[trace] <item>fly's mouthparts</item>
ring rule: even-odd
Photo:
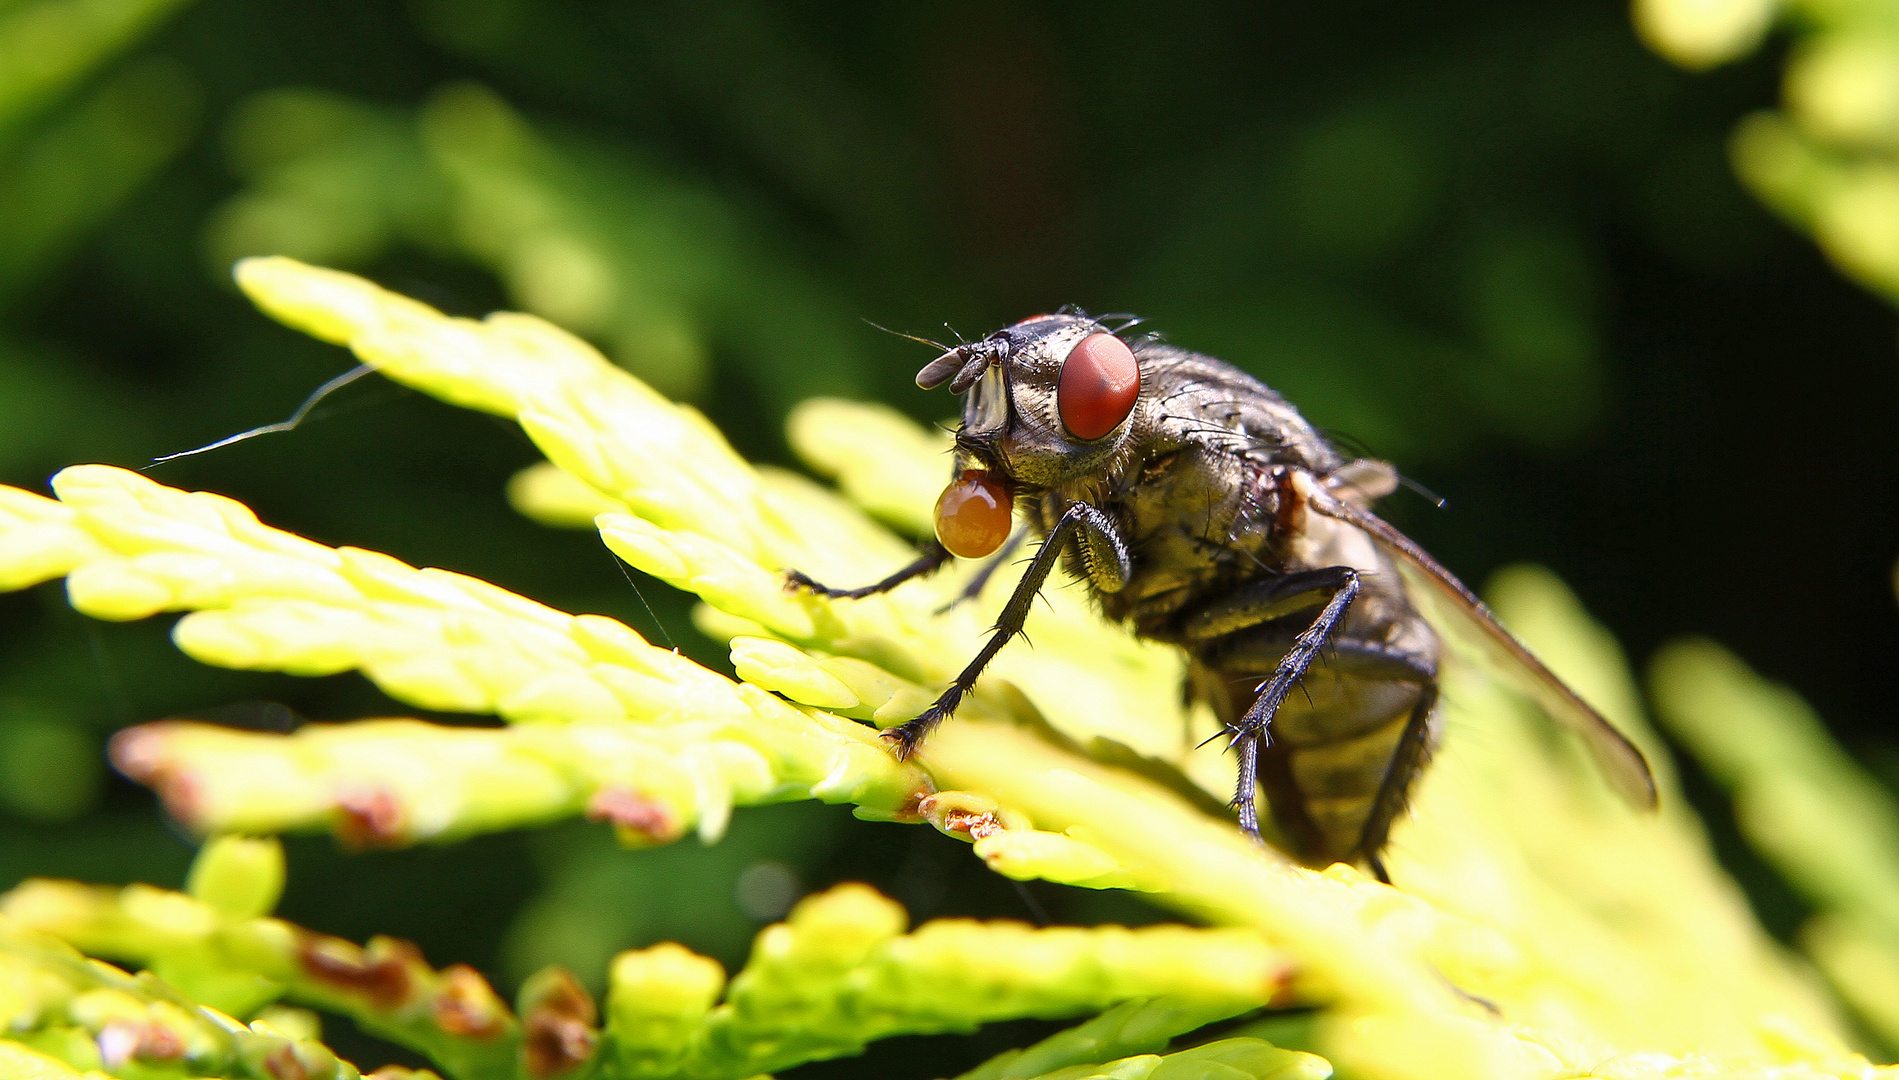
[[[972,432],[980,433],[998,430],[1006,423],[1008,416],[1008,405],[1005,378],[1000,367],[991,365],[986,370],[979,381],[966,411],[966,428]]]

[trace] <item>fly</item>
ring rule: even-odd
[[[1396,487],[1396,472],[1386,463],[1345,457],[1276,392],[1229,364],[1145,337],[1134,340],[1075,309],[1062,309],[948,350],[920,370],[916,383],[965,395],[963,422],[955,436],[955,471],[936,507],[936,536],[913,563],[874,585],[833,589],[792,571],[790,586],[833,598],[878,594],[959,558],[989,558],[1005,545],[1016,508],[1043,541],[982,648],[928,710],[883,734],[905,758],[955,709],[991,660],[1022,628],[1033,599],[1058,561],[1088,585],[1106,616],[1130,626],[1138,636],[1180,646],[1189,657],[1189,694],[1208,703],[1229,737],[1239,765],[1233,805],[1243,832],[1259,839],[1257,791],[1264,792],[1279,835],[1308,864],[1363,860],[1384,880],[1380,851],[1438,737],[1440,630],[1462,622],[1554,719],[1580,735],[1612,785],[1636,806],[1655,805],[1655,783],[1640,750],[1531,654],[1454,575],[1369,508]]]

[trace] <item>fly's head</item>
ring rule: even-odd
[[[1129,439],[1138,419],[1142,373],[1130,347],[1102,324],[1077,312],[1033,317],[942,354],[918,373],[917,385],[930,390],[947,383],[953,392],[966,395],[962,428],[957,433],[957,474],[937,504],[937,535],[953,554],[979,558],[997,549],[1008,536],[1010,503],[1015,495],[1039,491],[1100,470]]]

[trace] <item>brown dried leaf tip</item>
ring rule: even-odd
[[[298,938],[297,952],[299,963],[312,979],[344,994],[360,998],[378,1010],[393,1011],[408,1003],[415,994],[419,979],[426,977],[428,969],[418,949],[409,942],[381,936],[373,938],[364,949],[344,939],[306,932]]]
[[[606,821],[621,830],[636,835],[622,838],[659,845],[679,839],[684,830],[676,814],[665,804],[627,788],[610,786],[597,789],[589,799],[586,809],[586,817],[592,821]]]
[[[332,1080],[338,1073],[336,1058],[324,1051],[306,1044],[283,1043],[270,1051],[262,1060],[263,1071],[273,1080]]]
[[[172,722],[160,721],[123,729],[111,737],[108,744],[108,757],[114,767],[127,778],[156,792],[170,815],[188,829],[201,832],[199,785],[192,773],[180,767],[168,754],[169,736],[179,725]]]
[[[158,1020],[114,1020],[104,1025],[95,1038],[101,1061],[109,1068],[118,1069],[134,1059],[147,1062],[174,1062],[184,1058],[186,1046],[180,1035]]]
[[[598,1034],[594,1027],[598,1015],[594,1000],[566,969],[551,966],[529,978],[522,988],[519,1003],[524,1032],[523,1053],[526,1073],[537,1080],[548,1080],[572,1072],[591,1058],[598,1045]]]
[[[1002,812],[993,799],[969,792],[949,791],[931,794],[919,801],[918,813],[943,833],[965,837],[972,842],[1006,831],[1009,826],[1002,819]]]
[[[942,815],[939,827],[944,831],[962,833],[966,835],[972,840],[978,840],[1005,831],[993,813],[976,813],[964,811],[951,811]]]
[[[397,796],[386,787],[378,784],[350,784],[342,787],[335,796],[336,817],[335,834],[346,846],[362,849],[401,847],[407,840],[404,828],[406,814]]]
[[[466,964],[455,964],[441,971],[434,998],[433,1016],[438,1027],[449,1034],[483,1040],[495,1038],[507,1030],[513,1018],[507,1008],[482,975]]]

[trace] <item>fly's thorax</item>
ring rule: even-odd
[[[1367,532],[1351,523],[1308,510],[1307,504],[1322,482],[1305,470],[1285,470],[1279,477],[1281,527],[1275,542],[1283,570],[1295,571],[1346,565],[1359,571],[1360,594],[1341,629],[1342,634],[1435,662],[1438,638],[1414,606],[1405,581],[1391,555]]]
[[[1103,487],[1095,490],[1093,503],[1115,519],[1133,555],[1131,578],[1117,594],[1102,597],[1104,609],[1111,618],[1131,620],[1145,634],[1164,636],[1162,630],[1180,607],[1255,572],[1272,558],[1270,544],[1271,514],[1259,515],[1249,503],[1244,463],[1201,446],[1184,444],[1130,462]],[[1054,493],[1051,501],[1082,499],[1089,493],[1080,483]]]
[[[1279,540],[1288,562],[1298,567],[1350,566],[1366,574],[1389,570],[1390,561],[1370,535],[1353,525],[1307,510],[1307,502],[1321,484],[1308,471],[1295,469],[1286,471],[1280,484],[1282,502],[1278,516],[1282,523]]]
[[[1258,466],[1283,465],[1301,467],[1324,475],[1344,462],[1328,440],[1289,402],[1252,375],[1218,359],[1162,345],[1154,345],[1142,350],[1143,369],[1149,371],[1156,405],[1151,419],[1158,436],[1206,446],[1211,452],[1238,457]]]

